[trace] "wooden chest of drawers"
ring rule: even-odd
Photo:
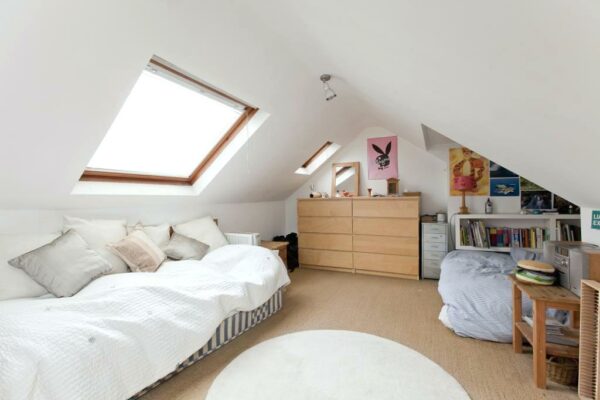
[[[419,197],[374,198],[298,199],[299,262],[302,267],[314,268],[416,279],[419,279]]]

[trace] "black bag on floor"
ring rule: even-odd
[[[272,241],[288,242],[287,253],[287,258],[288,270],[292,271],[299,266],[298,255],[298,238],[297,234],[293,232],[285,236],[275,236]]]

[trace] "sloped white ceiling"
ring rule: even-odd
[[[0,7],[0,208],[27,207],[45,208],[202,202],[230,202],[284,199],[307,178],[292,173],[326,139],[345,144],[366,127],[378,124],[424,148],[422,123],[581,205],[600,204],[597,163],[600,92],[600,4],[592,1],[501,1],[385,0],[361,1],[273,0],[241,1],[143,0],[88,2],[60,0],[7,0]],[[106,132],[146,62],[155,54],[270,113],[269,119],[198,198],[71,196],[71,191],[86,164]],[[324,72],[334,73],[333,87],[339,94],[333,102],[325,102],[317,76]]]
[[[84,2],[60,0],[50,2],[42,0],[25,2],[14,0],[0,4],[0,136],[0,208],[54,208],[203,203],[246,202],[283,199],[306,179],[292,173],[327,140],[345,144],[366,124],[370,114],[353,93],[350,86],[339,83],[336,88],[341,96],[334,102],[325,103],[319,77],[306,67],[307,60],[299,60],[275,37],[266,32],[234,2],[208,1],[118,1]],[[153,53],[223,90],[229,92],[269,113],[270,117],[205,190],[198,197],[146,196],[74,196],[70,194],[84,168],[104,136],[143,68]]]
[[[278,37],[285,38],[301,59],[313,59],[314,72],[328,70],[342,76],[376,112],[381,125],[420,146],[424,146],[421,124],[425,124],[455,141],[463,144],[575,202],[585,205],[600,205],[600,180],[598,154],[600,143],[600,3],[596,1],[528,0],[489,1],[473,0],[376,0],[370,1],[267,0],[247,3],[249,8]]]

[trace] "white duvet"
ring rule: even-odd
[[[230,245],[211,252],[201,261],[166,262],[156,273],[129,273],[104,276],[94,281],[72,298],[27,299],[0,301],[0,399],[117,400],[126,399],[174,370],[179,363],[203,346],[210,338],[221,321],[235,312],[252,310],[265,302],[281,287],[290,282],[282,261],[269,250],[258,246]]]

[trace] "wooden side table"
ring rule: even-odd
[[[267,248],[271,250],[277,250],[281,259],[282,259],[286,267],[288,266],[287,263],[287,247],[289,243],[290,242],[268,241],[261,241],[261,246]]]
[[[556,286],[543,286],[525,283],[517,280],[514,275],[510,275],[513,292],[513,350],[517,353],[522,353],[523,337],[529,342],[533,349],[533,372],[535,385],[539,388],[546,389],[546,356],[551,355],[572,358],[579,358],[579,348],[577,347],[546,342],[546,308],[551,308],[570,311],[572,315],[571,321],[572,325],[569,331],[569,336],[579,337],[579,321],[580,299],[567,289]],[[533,328],[522,320],[522,293],[526,294],[533,302]]]

